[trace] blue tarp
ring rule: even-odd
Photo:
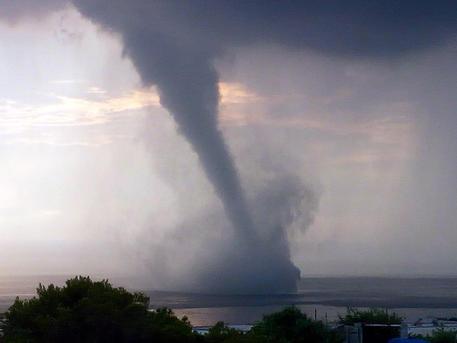
[[[430,342],[420,339],[411,339],[399,338],[396,338],[389,340],[388,343],[428,343]]]

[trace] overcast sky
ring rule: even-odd
[[[437,16],[429,20],[418,15],[405,25],[423,25],[422,40],[388,21],[375,30],[354,24],[353,36],[365,32],[389,37],[376,48],[345,45],[346,36],[333,51],[321,42],[336,36],[333,28],[297,47],[281,38],[253,37],[238,45],[238,38],[226,38],[227,46],[213,58],[220,80],[219,124],[231,152],[248,197],[257,198],[257,190],[265,188],[269,173],[279,170],[298,176],[316,201],[303,202],[307,216],[295,218],[288,231],[292,259],[304,275],[457,275],[457,66],[457,31],[445,23],[450,18]],[[147,275],[159,288],[162,284],[153,278],[170,278],[205,260],[205,247],[217,239],[218,229],[212,228],[223,221],[220,202],[201,168],[197,156],[159,100],[158,88],[145,84],[127,50],[122,35],[87,19],[73,6],[54,1],[33,2],[1,0],[0,11],[0,274],[55,274],[90,273],[102,275]]]

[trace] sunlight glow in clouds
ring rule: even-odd
[[[133,111],[153,107],[160,107],[158,94],[155,90],[139,89],[117,97],[98,87],[88,87],[86,97],[74,97],[51,94],[45,95],[48,101],[42,104],[34,105],[18,102],[14,100],[0,99],[0,127],[4,128],[36,126],[68,126],[93,125],[105,123],[110,120],[112,114],[123,112]],[[220,88],[222,105],[239,104],[247,104],[257,101],[261,98],[238,84],[221,83]],[[71,80],[52,81],[55,84],[74,84],[80,82]]]

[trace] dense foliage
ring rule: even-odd
[[[270,315],[264,316],[263,320],[256,324],[251,331],[253,335],[261,339],[260,342],[266,342],[277,343],[275,342],[308,343],[318,342],[323,343],[333,343],[342,342],[341,338],[334,332],[330,330],[320,321],[316,321],[309,318],[298,309],[294,307],[290,307],[280,312],[274,313]]]
[[[193,342],[196,336],[192,331],[190,324],[185,318],[181,320],[175,317],[170,310],[162,309],[155,311],[148,311],[149,299],[140,293],[131,293],[122,288],[114,288],[106,280],[95,282],[87,277],[77,277],[67,281],[65,286],[61,287],[40,285],[36,292],[38,296],[28,300],[16,300],[5,315],[5,324],[3,328],[5,342],[152,342]]]
[[[440,329],[435,331],[434,332],[430,337],[425,337],[432,343],[456,343],[457,341],[457,332],[447,331],[442,330],[444,329]]]
[[[346,325],[352,325],[356,323],[369,324],[402,324],[402,318],[395,313],[389,313],[384,310],[375,308],[367,310],[360,310],[352,308],[348,308],[345,316],[340,316],[339,319],[340,323]]]
[[[204,335],[204,342],[207,343],[253,343],[257,342],[259,343],[263,342],[250,332],[248,333],[244,333],[234,329],[227,327],[223,322],[219,322],[210,328],[208,334]]]
[[[426,340],[431,343],[456,343],[457,341],[457,332],[451,331],[446,331],[443,329],[439,329],[434,331],[432,335],[425,336],[419,335],[415,335],[414,338],[421,338]]]
[[[294,307],[266,316],[246,334],[230,328],[219,322],[210,329],[208,334],[202,335],[194,333],[187,318],[178,319],[170,309],[148,310],[150,300],[142,293],[131,293],[122,288],[113,288],[108,281],[93,282],[89,277],[77,277],[67,281],[63,288],[52,285],[47,287],[40,285],[37,291],[37,297],[27,300],[17,299],[5,315],[5,321],[3,327],[3,342],[50,342],[118,342],[217,343],[333,343],[341,342],[338,336],[319,321],[313,321]]]

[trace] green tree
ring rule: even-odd
[[[37,296],[27,300],[16,299],[5,315],[3,329],[3,342],[33,343],[80,342],[103,343],[107,342],[118,343],[124,342],[213,343],[335,343],[341,342],[337,334],[328,329],[322,322],[312,320],[294,307],[266,316],[254,326],[247,334],[228,327],[221,321],[210,329],[207,335],[195,334],[187,318],[178,319],[170,309],[163,308],[153,311],[148,310],[149,300],[143,293],[131,293],[122,288],[115,288],[106,280],[95,282],[88,277],[80,276],[67,281],[63,287],[57,287],[51,284],[47,287],[40,285],[37,290]]]
[[[457,332],[450,331],[446,331],[442,328],[439,329],[434,331],[432,335],[431,336],[427,336],[426,339],[430,341],[432,343],[456,343],[457,341]]]
[[[333,343],[342,342],[342,339],[334,332],[330,330],[320,321],[316,321],[309,318],[295,307],[289,307],[280,312],[274,313],[270,315],[264,316],[263,320],[257,323],[252,329],[249,336],[261,342],[276,343]]]
[[[385,310],[373,308],[368,310],[359,310],[352,308],[348,308],[345,316],[339,316],[339,323],[346,325],[352,325],[356,323],[369,324],[402,324],[402,318],[393,312],[389,313]]]
[[[210,328],[208,333],[204,337],[206,343],[247,343],[262,342],[252,335],[247,334],[235,329],[231,328],[227,326],[222,322],[217,322],[214,326]]]
[[[143,293],[131,293],[122,288],[115,288],[106,280],[95,282],[88,277],[80,276],[67,281],[64,287],[57,287],[51,284],[47,287],[40,284],[37,290],[37,296],[27,300],[16,299],[5,315],[5,322],[3,328],[5,342],[126,342],[198,342],[198,335],[193,333],[190,323],[185,319],[178,319],[169,309],[160,309],[156,311],[148,311],[149,300]]]

